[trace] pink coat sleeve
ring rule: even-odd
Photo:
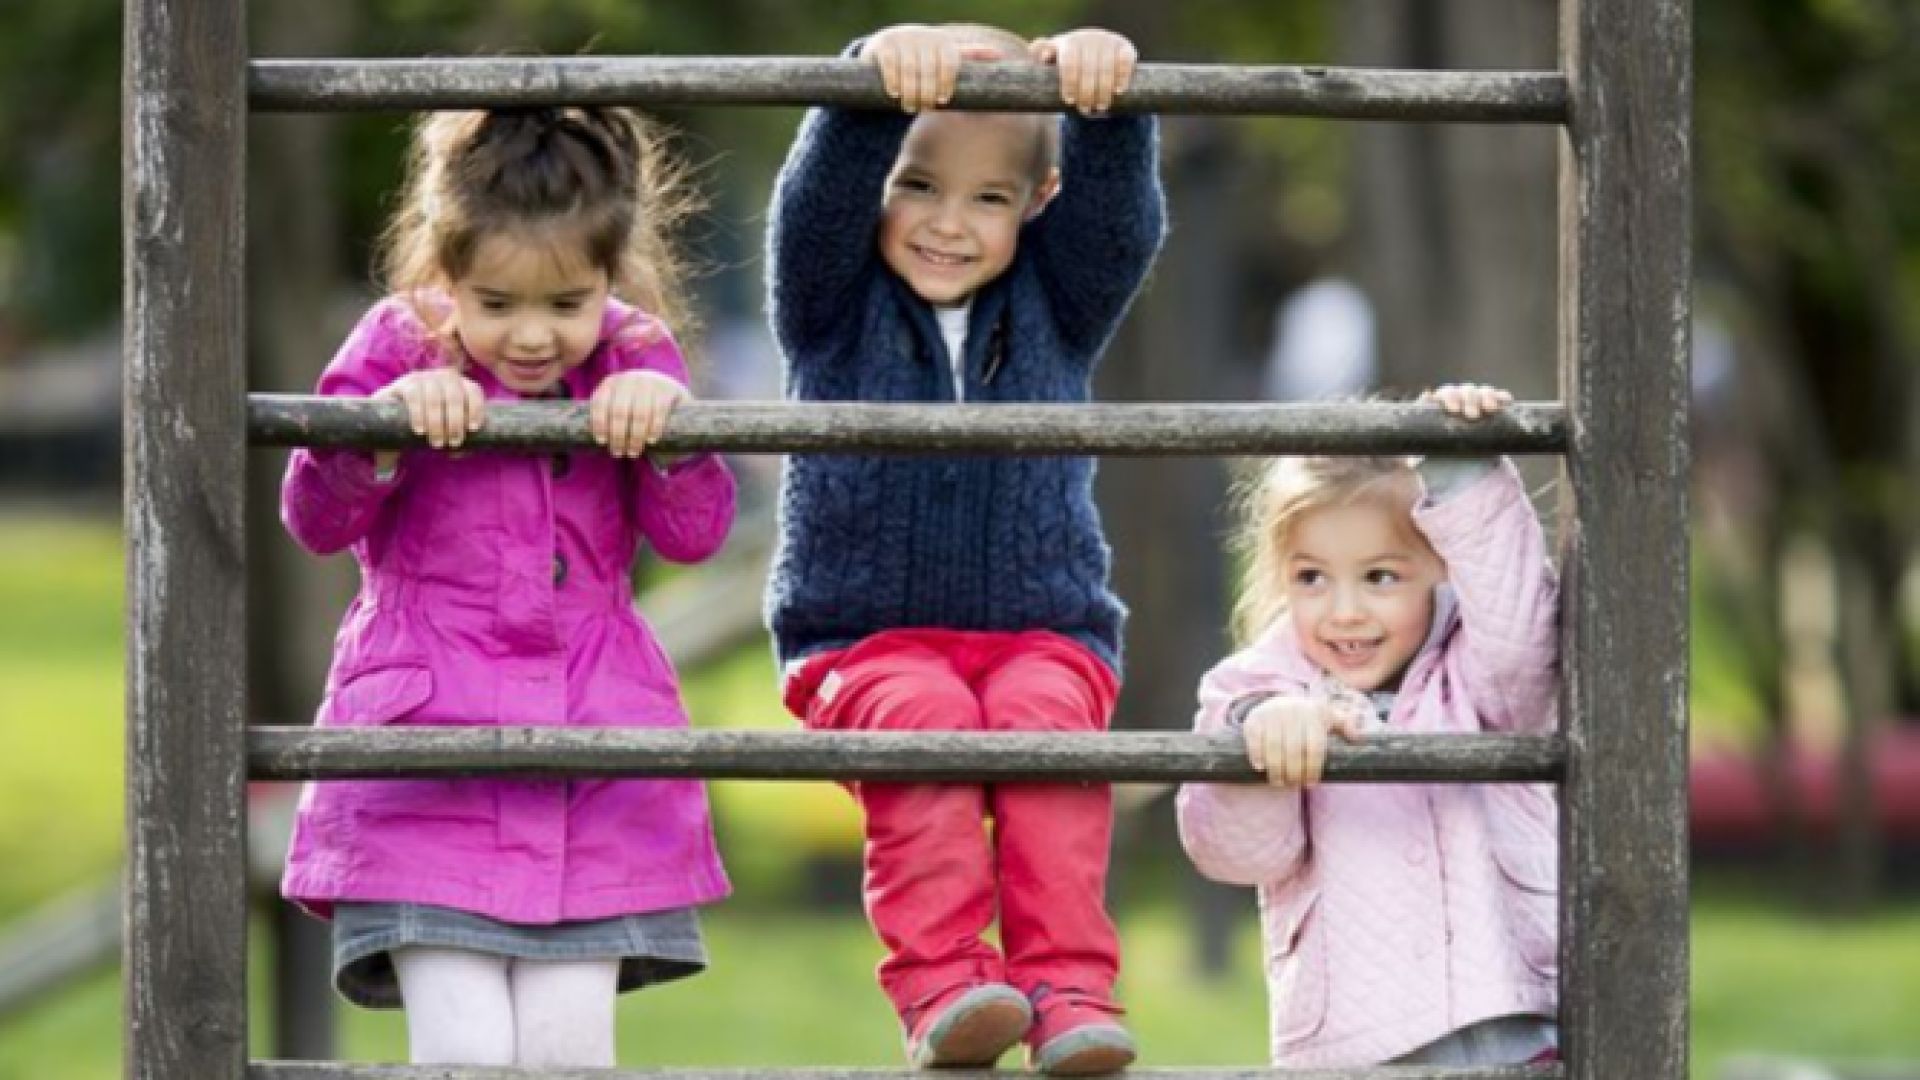
[[[332,554],[363,538],[388,498],[399,488],[406,466],[403,454],[399,472],[384,481],[377,477],[372,455],[360,450],[300,448],[291,454],[281,493],[281,519],[297,542],[315,554]],[[369,309],[333,358],[318,381],[317,393],[324,396],[367,397],[404,374],[423,365],[435,355],[424,330],[400,300],[390,298]]]
[[[1175,801],[1181,843],[1198,870],[1207,877],[1230,884],[1259,885],[1284,880],[1301,868],[1308,846],[1302,792],[1277,789],[1261,784],[1189,784],[1182,785]],[[1262,692],[1298,692],[1300,688],[1277,673],[1262,647],[1271,647],[1270,636],[1221,662],[1201,679],[1195,729],[1203,734],[1226,731],[1228,706],[1246,694]]]
[[[656,467],[649,459],[636,462],[632,471],[637,478],[635,501],[638,525],[644,537],[663,558],[680,563],[698,562],[712,556],[722,545],[734,520],[736,508],[736,481],[718,454],[700,452],[664,468]],[[636,312],[628,328],[623,330],[612,349],[610,372],[645,370],[658,372],[686,385],[689,373],[683,356],[663,324]]]
[[[1460,606],[1461,629],[1448,658],[1449,669],[1463,687],[1486,729],[1513,732],[1545,732],[1557,726],[1558,640],[1558,580],[1545,552],[1544,534],[1516,468],[1503,458],[1498,467],[1466,488],[1442,500],[1423,499],[1415,510],[1414,519],[1445,563]]]

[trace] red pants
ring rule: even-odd
[[[1111,832],[1111,792],[1106,784],[907,785],[868,782],[848,785],[865,811],[864,894],[868,916],[888,951],[878,970],[881,986],[900,1013],[953,985],[1003,981],[1030,995],[1041,983],[1110,1001],[1118,967],[1118,942],[1103,902]],[[1090,651],[1064,636],[1044,631],[1001,633],[914,629],[882,632],[843,650],[809,657],[787,680],[785,704],[811,728],[832,730],[1093,732],[1106,729],[1117,689],[1114,673]],[[993,920],[997,902],[1004,958],[981,937]]]

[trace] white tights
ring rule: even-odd
[[[614,1066],[614,1014],[619,960],[531,961],[454,948],[405,947],[391,954],[404,1002],[413,1064],[550,1065]]]

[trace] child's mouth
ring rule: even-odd
[[[1382,644],[1378,639],[1368,641],[1324,641],[1328,652],[1339,666],[1350,669],[1364,667],[1376,657]]]
[[[963,267],[973,262],[971,256],[944,253],[921,247],[913,247],[913,251],[921,260],[934,266],[945,269],[955,269]]]

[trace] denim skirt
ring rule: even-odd
[[[518,959],[539,960],[621,960],[617,990],[624,992],[697,974],[708,964],[696,910],[690,907],[603,919],[542,925],[513,924],[446,907],[407,903],[340,903],[336,904],[333,915],[333,979],[339,993],[354,1004],[373,1009],[399,1009],[403,1004],[390,952],[409,946],[456,948]]]

